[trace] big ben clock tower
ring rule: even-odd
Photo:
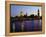
[[[39,10],[38,8],[38,21],[40,19]]]
[[[39,16],[39,8],[38,10],[38,18]]]

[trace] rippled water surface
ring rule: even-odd
[[[11,27],[11,32],[23,32],[21,31],[25,32],[34,31],[42,31],[42,21],[40,20],[33,20],[29,21],[25,21],[19,22],[21,21],[16,21],[12,23],[11,22],[11,26],[10,29]]]

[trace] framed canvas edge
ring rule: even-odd
[[[7,8],[8,6],[7,5],[11,4],[11,2],[15,3],[14,2],[18,3],[19,2],[20,4],[20,1],[5,1],[5,35],[8,36],[20,35],[28,35],[39,34],[44,34],[45,32],[45,3],[39,3],[36,5],[40,5],[38,4],[42,5],[43,9],[42,10],[42,19],[43,17],[42,24],[42,32],[28,32],[16,33],[11,33],[6,30],[8,30],[7,27],[7,18],[10,19],[6,16],[8,15]],[[35,6],[37,2],[21,2],[22,4],[27,3],[27,4],[30,3],[36,3],[34,4]],[[43,14],[43,12],[44,12],[44,13]]]

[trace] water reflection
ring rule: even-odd
[[[11,24],[11,32],[24,32],[28,31],[26,32],[31,31],[42,31],[42,20],[33,20],[29,21],[24,21],[21,23],[20,21],[16,21],[12,23]]]

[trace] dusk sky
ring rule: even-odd
[[[39,8],[40,13],[39,11],[41,17],[41,7],[37,6],[23,6],[15,5],[11,5],[11,15],[12,17],[19,16],[20,16],[20,13],[22,10],[23,14],[23,15],[27,13],[28,16],[32,14],[37,15],[38,11]]]

